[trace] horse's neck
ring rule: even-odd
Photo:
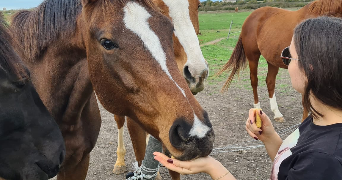
[[[296,11],[297,15],[298,13],[298,19],[304,20],[305,19],[317,17],[319,15],[316,15],[310,12],[309,7],[309,5],[307,5]]]
[[[82,109],[89,99],[93,92],[91,83],[89,78],[88,69],[85,50],[70,43],[69,44],[65,41],[54,43],[48,46],[41,58],[32,63],[28,64],[31,71],[32,80],[40,96],[50,112],[57,121],[67,121],[69,120],[64,118],[77,119],[79,118],[72,116],[79,116],[79,114],[74,112],[68,112],[71,110],[76,111],[82,111]],[[74,114],[71,116],[68,114]]]
[[[342,17],[341,7],[339,6],[334,6],[326,8],[315,7],[316,9],[314,10],[309,7],[311,3],[298,10],[299,13],[298,14],[302,16],[303,19],[314,18],[320,16],[327,16]],[[311,12],[314,11],[316,12]],[[312,3],[314,3],[313,1]],[[317,6],[319,6],[318,4]]]

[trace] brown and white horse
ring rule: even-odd
[[[172,21],[175,28],[173,36],[174,45],[173,43],[175,58],[179,69],[183,74],[184,78],[187,80],[189,87],[193,94],[196,94],[205,88],[203,82],[208,75],[208,66],[202,54],[197,36],[199,32],[198,9],[200,5],[199,0],[153,0],[154,3],[161,11],[165,15]],[[144,130],[128,118],[127,124],[138,164],[140,165],[144,157],[146,144],[144,140],[145,136]],[[117,158],[113,173],[119,174],[126,171],[126,166],[124,158],[126,152],[123,140],[123,126],[125,121],[125,117],[115,115],[115,119],[119,128],[118,133],[118,139]]]
[[[105,109],[114,114],[131,117],[133,122],[139,124],[142,128],[162,142],[172,155],[179,159],[186,160],[208,155],[213,147],[214,134],[208,116],[191,93],[186,82],[178,69],[175,61],[172,36],[174,28],[170,20],[159,12],[150,0],[46,0],[38,7],[30,11],[22,11],[15,15],[11,24],[17,35],[17,39],[24,47],[26,54],[22,55],[32,73],[32,80],[45,105],[56,120],[62,132],[66,146],[66,157],[57,178],[59,180],[78,180],[85,179],[89,164],[89,154],[95,145],[100,129],[101,119],[95,93]]]

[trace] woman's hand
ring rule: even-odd
[[[163,154],[158,152],[154,152],[154,159],[158,161],[167,168],[173,171],[177,172],[181,174],[194,174],[202,172],[208,173],[209,174],[211,168],[210,166],[217,161],[213,158],[209,156],[195,159],[190,161],[181,161],[174,159],[172,159]]]
[[[271,121],[267,115],[263,112],[254,108],[253,108],[249,110],[249,116],[246,122],[246,129],[249,135],[255,139],[257,140],[261,140],[262,142],[267,141],[273,138],[273,137],[276,133]],[[261,128],[257,128],[255,119],[256,121],[255,113],[258,113],[260,117],[262,122],[262,126]]]
[[[202,172],[209,174],[213,179],[228,180],[236,180],[234,177],[221,163],[210,156],[198,158],[190,161],[181,161],[174,159],[172,159],[163,154],[158,152],[154,152],[154,159],[158,161],[167,168],[173,171],[177,172],[181,174],[194,174]]]
[[[246,122],[246,129],[249,135],[255,139],[257,140],[261,140],[264,144],[266,149],[269,156],[272,160],[273,161],[282,143],[282,140],[275,130],[273,126],[271,121],[267,115],[260,110],[257,110],[253,108],[249,110],[249,116]],[[262,122],[262,126],[261,128],[257,128],[255,121],[256,117],[255,118],[255,113],[258,113],[260,117]]]

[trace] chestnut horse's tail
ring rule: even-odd
[[[239,74],[240,70],[245,68],[246,66],[246,58],[243,46],[241,34],[237,43],[229,60],[217,74],[218,75],[222,74],[223,72],[227,70],[230,71],[231,69],[231,73],[227,80],[223,86],[221,90],[222,92],[227,90],[229,87],[232,81],[235,74]]]

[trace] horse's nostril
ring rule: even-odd
[[[195,79],[192,75],[189,69],[189,66],[185,66],[184,69],[184,75],[187,81],[191,82],[195,82]]]
[[[184,68],[184,75],[186,80],[191,83],[196,83],[196,82],[196,77],[197,77],[199,82],[197,82],[198,83],[202,83],[202,81],[208,77],[209,71],[207,67],[202,70],[203,71],[198,71],[198,73],[194,72],[191,71],[189,66],[187,64]]]
[[[180,150],[184,148],[181,146],[185,145],[183,144],[189,140],[189,130],[183,129],[188,127],[183,127],[181,126],[185,124],[180,125],[182,124],[176,124],[171,127],[169,134],[171,144],[176,148]]]
[[[186,131],[185,133],[184,130],[184,129],[180,127],[179,126],[176,130],[175,134],[177,134],[179,136],[182,141],[187,141],[188,139],[189,138],[185,136]]]
[[[184,140],[184,139],[180,133],[179,129],[180,129],[182,128],[178,126],[176,127],[170,131],[170,136],[171,144],[176,147],[180,147],[180,146]]]

